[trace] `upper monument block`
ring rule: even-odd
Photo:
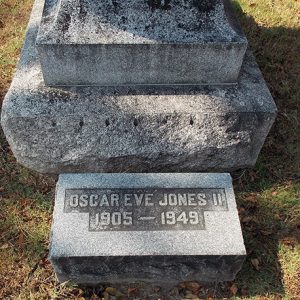
[[[225,0],[104,0],[100,1],[86,0],[46,0],[42,20],[37,39],[37,43],[46,84],[53,85],[97,85],[158,84],[209,84],[232,83],[236,82],[247,45],[247,41],[233,16],[229,3]]]
[[[47,0],[45,4],[44,13],[37,41],[44,44],[133,44],[190,43],[197,44],[201,42],[214,42],[241,43],[245,42],[245,38],[226,15],[222,1],[218,0],[189,0],[185,1],[179,0],[106,0],[99,1],[91,0]]]

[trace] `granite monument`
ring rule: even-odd
[[[1,123],[12,150],[18,161],[27,167],[42,173],[107,172],[174,172],[228,171],[254,165],[264,141],[276,116],[276,107],[259,69],[249,50],[244,57],[247,41],[227,0],[201,1],[170,1],[171,9],[151,9],[145,0],[86,1],[46,0],[44,5],[43,1],[36,1],[22,53],[15,77],[3,104]]]
[[[266,137],[276,117],[276,107],[228,0],[101,0],[36,0],[34,6],[17,71],[2,108],[1,123],[12,150],[18,161],[25,166],[42,173],[60,174],[57,186],[49,256],[59,280],[93,285],[103,282],[120,283],[141,281],[151,283],[176,283],[189,280],[216,281],[232,280],[240,269],[246,254],[230,175],[226,173],[198,173],[203,172],[225,172],[254,165]]]
[[[216,282],[233,280],[236,274],[240,269],[246,254],[230,175],[226,173],[220,174],[172,173],[136,174],[66,174],[60,175],[57,187],[55,208],[52,229],[51,247],[49,257],[54,267],[59,280],[63,282],[69,280],[77,283],[88,284],[108,283],[112,284],[144,282],[160,285],[176,284],[180,282],[197,280],[211,282]]]

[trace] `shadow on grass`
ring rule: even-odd
[[[300,29],[293,29],[281,27],[266,28],[258,25],[251,16],[244,14],[239,4],[235,2],[236,9],[252,50],[262,71],[279,110],[278,116],[261,152],[255,168],[250,170],[245,170],[233,173],[235,188],[245,243],[248,255],[245,264],[235,280],[239,290],[239,294],[251,296],[286,296],[285,288],[290,284],[286,282],[283,288],[283,275],[279,252],[282,245],[291,249],[300,244],[300,219],[299,215],[300,195],[300,117],[299,113],[300,95]],[[288,297],[299,297],[299,289],[289,291]],[[292,280],[297,281],[297,273]]]

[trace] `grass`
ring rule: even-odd
[[[248,254],[246,262],[234,282],[201,288],[201,294],[204,299],[223,298],[248,299],[281,299],[292,300],[300,299],[300,125],[299,107],[300,99],[300,0],[235,0],[234,4],[240,20],[268,85],[279,109],[278,117],[265,143],[255,168],[240,171],[233,173],[235,187],[242,227]],[[1,131],[0,139],[0,299],[98,299],[103,297],[103,287],[91,289],[68,285],[61,285],[56,282],[51,266],[47,260],[48,242],[54,194],[55,179],[34,173],[17,164]],[[0,103],[7,90],[15,69],[32,3],[32,0],[0,0]],[[109,289],[111,295],[113,289]]]

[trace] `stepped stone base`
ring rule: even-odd
[[[236,20],[228,0],[218,0],[202,1],[188,0],[182,1],[172,0],[168,6],[158,5],[150,5],[151,0],[125,0],[79,1],[77,5],[67,0],[46,0],[42,21],[37,40],[37,44],[45,81],[47,85],[58,86],[90,85],[109,86],[135,84],[147,85],[152,84],[205,84],[236,83],[247,46],[247,40]]]
[[[70,280],[76,283],[88,284],[133,282],[168,283],[178,283],[184,281],[231,281],[241,267],[246,255],[230,174],[159,174],[64,174],[59,177],[57,188],[53,220],[49,258],[61,283]]]
[[[220,86],[193,87],[189,86],[183,87],[67,87],[53,88],[45,86],[35,44],[36,36],[42,12],[42,1],[36,1],[17,72],[3,105],[1,123],[7,139],[18,162],[41,173],[106,172],[145,172],[174,171],[178,172],[231,170],[254,165],[265,139],[276,117],[276,107],[252,54],[247,53],[237,85],[228,87]]]

